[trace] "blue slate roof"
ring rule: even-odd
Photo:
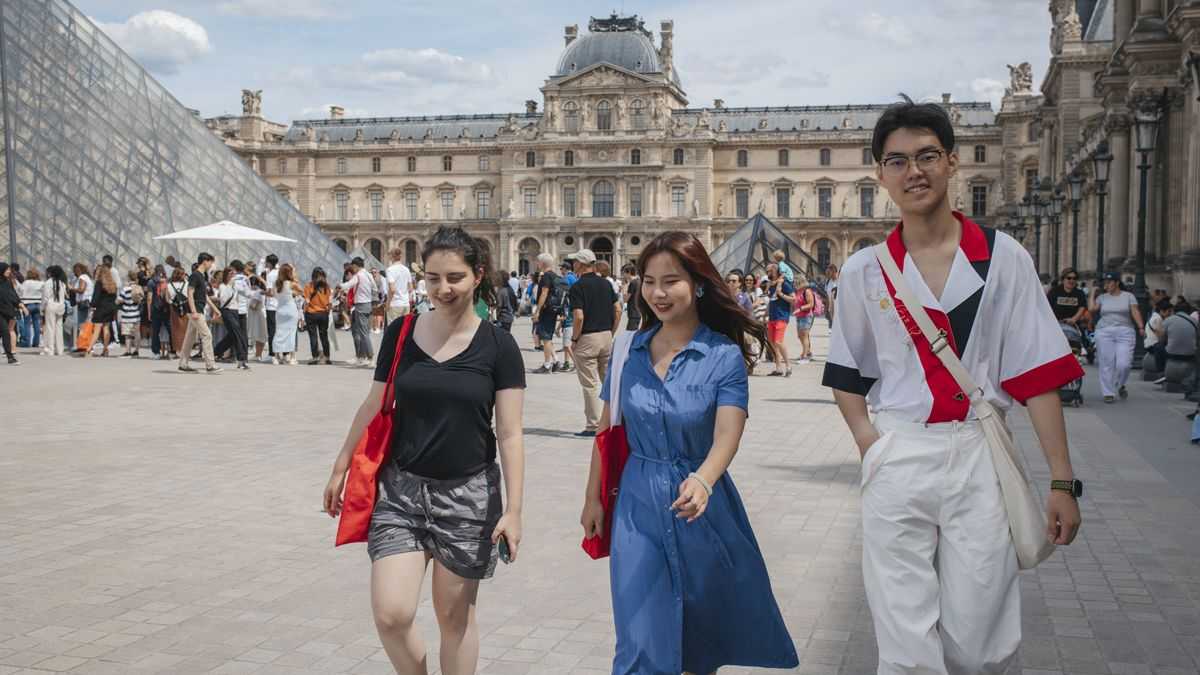
[[[303,141],[306,127],[315,127],[317,140],[326,134],[330,142],[349,142],[354,140],[359,129],[363,131],[363,141],[388,140],[395,129],[401,140],[422,139],[429,131],[434,139],[459,138],[465,129],[468,138],[495,137],[511,115],[520,127],[540,120],[542,114],[515,114],[499,114],[361,118],[298,120],[293,123],[286,134],[286,139],[290,141]]]
[[[889,104],[874,105],[766,107],[707,109],[692,108],[673,111],[673,117],[678,117],[694,123],[702,111],[707,111],[711,128],[717,130],[721,121],[725,121],[727,132],[738,133],[803,130],[871,129]],[[995,115],[989,102],[964,102],[951,104],[961,112],[960,126],[989,126],[995,124]],[[848,117],[850,126],[844,127],[843,123]],[[765,128],[760,125],[763,119],[767,120]]]
[[[598,63],[608,63],[636,73],[651,74],[662,72],[657,51],[651,39],[643,33],[634,31],[591,32],[578,38],[566,47],[557,65],[556,77],[566,77]],[[681,86],[677,68],[672,68],[672,80],[677,86]]]

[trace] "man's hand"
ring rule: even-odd
[[[1060,490],[1051,490],[1047,505],[1047,539],[1057,545],[1069,545],[1075,539],[1081,524],[1081,515],[1077,501],[1072,495]]]

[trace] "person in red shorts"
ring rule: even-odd
[[[767,334],[772,346],[775,368],[769,376],[791,376],[791,368],[785,343],[786,330],[790,321],[795,294],[794,286],[781,274],[777,265],[773,263],[767,267],[768,291],[768,313]]]

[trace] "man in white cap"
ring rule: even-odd
[[[573,316],[571,343],[573,348],[577,375],[583,391],[586,427],[576,435],[587,437],[595,436],[600,422],[602,407],[599,393],[607,371],[613,337],[621,314],[620,299],[610,283],[595,272],[596,256],[590,249],[582,249],[568,257],[578,278],[569,290],[569,303]]]

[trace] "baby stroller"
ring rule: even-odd
[[[1060,401],[1064,404],[1069,404],[1075,407],[1080,407],[1083,402],[1082,392],[1083,378],[1081,377],[1059,388]],[[1066,323],[1060,323],[1060,327],[1067,340],[1073,354],[1078,359],[1083,351],[1084,341],[1083,334],[1076,326]]]

